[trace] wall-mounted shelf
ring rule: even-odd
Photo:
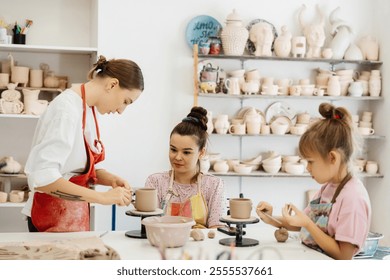
[[[208,172],[216,176],[220,176],[241,177],[270,177],[289,178],[311,178],[311,176],[309,173],[305,173],[298,175],[289,174],[284,172],[280,172],[275,174],[268,173],[263,171],[252,171],[251,173],[247,174],[238,173],[234,172],[221,173],[217,172]],[[358,177],[365,178],[382,178],[385,176],[382,174],[370,174],[363,172],[361,173],[357,173]]]
[[[13,44],[0,44],[0,51],[17,52],[40,53],[44,53],[67,54],[96,54],[97,52],[97,48],[77,47],[50,46],[29,45]]]
[[[255,137],[274,138],[278,137],[287,138],[299,138],[300,136],[301,135],[286,134],[282,135],[274,134],[266,134],[268,135],[260,134],[245,134],[241,135],[237,134],[220,134],[214,133],[210,135],[221,137]],[[363,135],[362,138],[364,139],[383,140],[385,139],[385,136],[381,135]]]
[[[243,99],[289,99],[300,100],[304,99],[317,100],[340,101],[341,100],[352,101],[383,100],[382,96],[375,97],[373,96],[363,96],[359,97],[345,96],[302,96],[280,95],[262,95],[258,94],[254,95],[235,95],[219,93],[199,93],[199,97],[216,98],[220,98]]]
[[[334,59],[312,58],[305,58],[283,57],[279,57],[273,56],[269,57],[265,56],[243,55],[239,56],[225,55],[206,55],[198,54],[198,58],[213,59],[235,59],[243,61],[248,60],[259,60],[282,61],[286,61],[305,62],[309,62],[311,63],[316,62],[320,62],[334,65],[344,63],[350,63],[362,65],[376,65],[380,66],[384,63],[382,61],[360,60],[354,60]]]

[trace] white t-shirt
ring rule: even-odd
[[[36,187],[43,186],[51,183],[62,177],[68,179],[77,173],[83,172],[87,163],[87,159],[82,130],[82,120],[83,112],[82,99],[77,93],[68,88],[54,99],[40,118],[36,128],[32,143],[32,147],[25,166],[25,172],[27,176],[29,188],[32,192],[25,206],[21,212],[30,217],[34,191]],[[97,152],[93,144],[96,138],[97,140],[95,124],[91,107],[87,107],[85,134],[87,141],[90,145],[91,149]],[[97,164],[94,168],[98,168]]]

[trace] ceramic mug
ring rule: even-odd
[[[260,134],[265,135],[271,134],[270,133],[270,126],[266,124],[262,124],[260,130]]]
[[[376,174],[378,171],[378,166],[377,162],[373,161],[367,161],[365,168],[366,172],[370,174]]]
[[[365,127],[358,127],[358,130],[361,135],[372,135],[376,132],[375,131],[373,128]]]
[[[252,202],[250,199],[246,198],[231,198],[229,200],[230,214],[231,218],[236,219],[249,219],[251,214],[252,206]]]
[[[229,127],[229,133],[232,134],[238,135],[242,135],[246,133],[246,125],[244,124],[234,124]]]
[[[140,188],[135,191],[135,198],[131,203],[133,204],[137,211],[144,212],[152,212],[156,210],[157,206],[157,190],[153,188]]]

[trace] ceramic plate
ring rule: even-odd
[[[263,19],[255,19],[251,21],[250,21],[248,25],[246,27],[249,32],[251,28],[254,24],[256,24],[260,22],[264,22],[270,24],[272,27],[274,35],[274,40],[272,44],[271,51],[275,50],[274,49],[274,42],[278,35],[277,31],[274,25],[271,23]],[[248,38],[246,45],[246,49],[248,52],[248,53],[253,55],[255,52],[256,48],[252,41],[251,42]]]
[[[188,24],[186,30],[186,40],[191,49],[193,48],[193,44],[198,44],[199,46],[201,42],[207,42],[210,36],[217,36],[219,32],[222,28],[221,24],[214,18],[210,16],[206,15],[201,15],[193,18]]]
[[[271,122],[272,118],[280,116],[285,116],[292,120],[296,117],[296,113],[287,103],[283,102],[275,102],[270,105],[267,109],[265,114],[266,122],[269,123]]]

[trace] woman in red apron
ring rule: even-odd
[[[173,170],[154,174],[148,176],[145,186],[157,189],[159,204],[165,215],[181,216],[192,217],[196,223],[195,228],[211,228],[224,225],[219,220],[225,212],[224,185],[221,179],[213,175],[200,173],[199,159],[205,155],[208,136],[207,131],[207,111],[201,107],[194,107],[185,119],[173,129],[170,136],[170,146],[169,159]]]
[[[104,160],[105,152],[100,136],[95,110],[101,114],[122,113],[126,107],[137,99],[143,90],[143,80],[142,73],[138,65],[129,60],[119,59],[106,60],[102,55],[89,74],[89,81],[85,84],[73,86],[63,92],[51,102],[46,111],[41,117],[37,126],[32,146],[25,169],[32,194],[22,212],[28,216],[29,231],[69,232],[90,230],[89,203],[96,203],[108,205],[115,204],[122,206],[129,205],[131,198],[131,188],[127,181],[103,169],[99,163]],[[93,184],[107,185],[113,188],[105,192],[98,192],[90,188]]]
[[[368,194],[363,184],[357,177],[353,176],[353,170],[350,166],[357,147],[351,114],[344,107],[336,107],[328,103],[322,103],[319,108],[319,112],[324,118],[312,124],[309,128],[301,137],[299,144],[299,151],[302,157],[308,161],[307,169],[315,180],[322,185],[320,189],[303,212],[292,204],[287,204],[282,210],[282,217],[278,217],[284,228],[295,231],[301,231],[300,236],[303,244],[320,251],[335,259],[352,259],[363,246],[369,230],[371,219],[371,208]],[[263,212],[272,215],[272,206],[265,202],[260,202],[257,208],[257,213],[263,221],[278,227],[281,226],[268,218]]]

